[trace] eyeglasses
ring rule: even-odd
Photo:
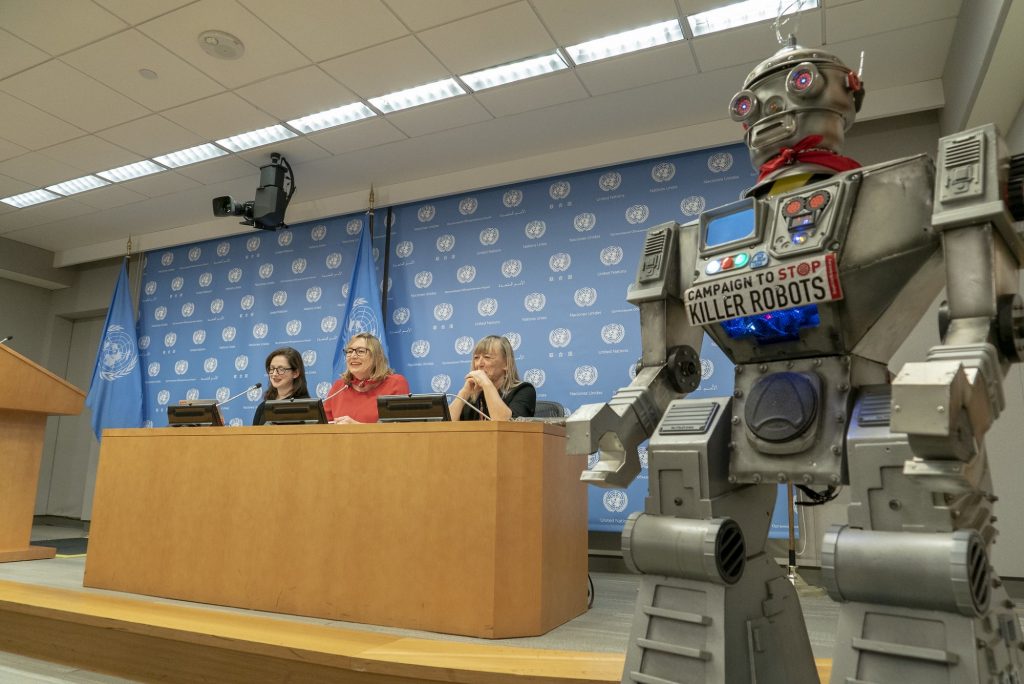
[[[268,375],[272,375],[283,374],[289,371],[295,370],[291,367],[280,367],[272,366],[267,368]]]
[[[353,355],[361,358],[369,354],[370,352],[369,348],[363,347],[365,348],[346,348],[344,351],[346,356],[351,356]]]

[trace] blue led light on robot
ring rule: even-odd
[[[759,344],[768,344],[795,340],[799,338],[800,331],[805,328],[813,328],[821,325],[817,305],[812,304],[753,316],[742,317],[719,322],[723,329],[732,339],[741,339],[753,336]]]

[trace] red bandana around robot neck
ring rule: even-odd
[[[761,166],[758,178],[759,182],[772,173],[785,166],[800,162],[805,162],[826,167],[838,172],[855,169],[861,166],[857,161],[824,148],[815,147],[823,140],[821,135],[812,135],[806,137],[798,142],[792,147],[783,148],[779,154],[769,160]]]

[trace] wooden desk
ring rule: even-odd
[[[102,441],[84,581],[85,586],[284,613],[491,638],[540,635],[585,611],[587,580],[586,488],[578,479],[586,459],[565,454],[564,428],[538,423],[459,423],[107,430]]]

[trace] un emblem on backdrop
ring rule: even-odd
[[[317,384],[316,389],[316,395],[321,399],[327,398],[331,385],[331,383],[325,381]]]
[[[223,386],[216,389],[215,397],[218,402],[222,402],[226,400],[230,397],[230,390],[227,386]]]
[[[322,289],[318,286],[313,286],[308,288],[306,292],[306,299],[308,303],[315,303],[319,301],[322,295]]]
[[[158,404],[162,406],[168,404],[170,397],[170,392],[167,390],[160,390],[157,395]]]
[[[620,246],[612,245],[604,248],[600,253],[600,260],[603,265],[608,266],[616,265],[620,263],[624,255],[623,249]]]
[[[275,307],[281,307],[287,302],[288,296],[287,292],[283,290],[280,290],[273,293],[272,298],[272,302]]]
[[[523,199],[523,192],[517,189],[505,191],[502,202],[506,208],[514,208],[520,205]]]
[[[231,269],[228,273],[228,281],[233,284],[237,284],[241,280],[242,274],[242,268],[236,267]]]
[[[249,362],[249,357],[243,354],[236,356],[234,362],[234,366],[237,371],[243,371],[248,368]]]
[[[416,358],[425,358],[429,353],[430,349],[430,345],[429,341],[422,339],[413,341],[410,348],[412,355]]]
[[[161,364],[158,362],[153,362],[148,365],[147,372],[150,377],[155,377],[160,374]]]
[[[568,181],[559,181],[551,184],[549,187],[549,195],[554,200],[562,200],[569,196],[572,187]]]
[[[205,359],[203,364],[204,372],[209,373],[215,372],[218,366],[218,360],[214,357],[210,357]]]
[[[221,258],[225,257],[230,253],[231,245],[228,241],[224,241],[218,244],[216,248],[216,252],[217,256]]]
[[[625,217],[628,223],[635,225],[645,222],[649,216],[649,209],[646,205],[638,204],[628,208],[625,213]]]
[[[220,298],[217,298],[211,301],[210,308],[211,313],[215,315],[222,313],[224,306],[224,300]]]
[[[200,329],[194,332],[192,336],[192,340],[194,345],[198,346],[204,344],[206,337],[206,330]]]
[[[497,227],[488,227],[480,231],[479,240],[482,246],[491,246],[497,243],[501,234]]]
[[[151,296],[155,294],[157,290],[157,283],[154,281],[150,281],[146,283],[144,289],[146,296]]]
[[[574,219],[573,224],[575,229],[579,232],[587,232],[594,228],[596,224],[596,215],[589,212],[578,214]]]
[[[575,304],[579,307],[590,307],[596,302],[598,293],[596,289],[592,287],[585,287],[576,290],[574,297]]]
[[[401,241],[396,247],[396,256],[403,259],[411,256],[414,250],[414,244],[410,241]]]
[[[655,182],[662,183],[672,180],[676,172],[675,164],[668,162],[662,162],[654,166],[651,171],[651,177]]]
[[[472,282],[476,276],[476,268],[471,265],[466,265],[461,267],[457,271],[457,279],[459,283],[464,284]]]
[[[246,398],[250,401],[255,401],[260,398],[262,393],[260,388],[252,388],[247,390],[246,394]]]
[[[336,316],[327,316],[321,319],[321,330],[325,333],[331,334],[336,330],[338,323]]]
[[[432,377],[431,382],[431,387],[434,392],[441,393],[446,393],[451,385],[451,376],[444,374],[440,374]]]
[[[704,197],[698,196],[690,196],[683,199],[680,203],[680,210],[684,216],[696,216],[700,214],[704,211],[706,203]]]
[[[170,348],[175,346],[177,340],[177,336],[175,332],[170,332],[165,335],[164,340],[164,344],[166,348]]]
[[[197,247],[192,247],[188,252],[187,257],[189,262],[194,262],[198,261],[201,256],[202,252],[201,248]]]
[[[535,313],[544,309],[546,302],[546,296],[540,292],[534,292],[524,296],[524,307],[527,311]]]
[[[169,252],[164,252],[161,257],[161,264],[165,267],[169,267],[174,262],[174,257],[173,253]]]
[[[544,370],[537,368],[532,368],[525,371],[523,375],[523,379],[538,388],[544,386],[546,379],[546,374]]]
[[[598,375],[597,367],[588,364],[577,367],[574,372],[574,379],[577,384],[581,386],[591,386],[597,381]]]
[[[470,215],[476,212],[478,205],[476,198],[471,197],[460,200],[458,207],[460,214],[465,215]]]
[[[252,309],[255,303],[255,299],[253,295],[247,294],[242,297],[240,301],[240,305],[243,310],[247,311]]]
[[[260,266],[258,270],[258,274],[261,279],[267,279],[271,277],[274,271],[274,265],[268,262]]]
[[[229,343],[235,340],[237,332],[236,328],[232,326],[226,326],[222,331],[222,340]]]
[[[603,326],[600,332],[602,341],[608,344],[618,344],[624,339],[625,333],[625,329],[623,325],[616,323],[613,323]]]
[[[549,342],[552,347],[559,348],[565,348],[570,342],[572,337],[571,332],[566,328],[560,327],[552,330],[549,334]]]
[[[525,233],[528,239],[534,240],[540,238],[546,233],[546,223],[541,220],[534,220],[527,223],[525,227]]]
[[[361,219],[352,219],[348,221],[346,227],[346,231],[349,236],[354,236],[360,233],[362,229],[363,224]]]
[[[180,360],[175,363],[174,367],[174,371],[176,375],[184,375],[188,371],[189,365],[188,360]]]
[[[485,317],[491,317],[497,312],[498,306],[498,301],[494,298],[485,298],[478,301],[477,310],[479,315]]]
[[[302,322],[296,319],[288,321],[286,325],[286,333],[290,336],[294,336],[298,335],[301,331],[302,327]]]
[[[522,262],[517,259],[509,259],[502,263],[501,268],[502,275],[507,279],[518,277],[522,271]]]
[[[181,308],[181,313],[182,317],[187,318],[191,317],[195,310],[195,306],[193,302],[188,302],[183,304]]]
[[[328,233],[327,225],[319,224],[314,227],[311,230],[310,236],[312,241],[317,242],[324,240]]]
[[[209,272],[205,272],[198,278],[198,283],[201,288],[208,288],[212,284],[213,278],[213,274]]]
[[[571,256],[567,253],[561,252],[553,255],[549,258],[549,268],[554,272],[564,272],[571,266]]]
[[[337,269],[341,265],[343,257],[340,253],[335,252],[328,254],[325,260],[325,264],[327,268],[332,270]]]
[[[302,273],[306,270],[307,266],[307,259],[299,257],[293,260],[291,267],[292,272],[297,275]]]
[[[269,331],[269,326],[265,323],[258,323],[253,326],[252,334],[255,339],[264,339],[267,335]]]
[[[414,284],[419,289],[423,289],[427,288],[431,285],[433,277],[431,271],[421,271],[414,276]]]
[[[165,320],[167,313],[167,306],[158,306],[154,311],[154,316],[155,320],[160,321]]]
[[[514,332],[508,332],[503,335],[509,342],[514,352],[518,350],[521,344],[521,334]]]
[[[184,278],[179,276],[172,279],[171,284],[171,289],[176,292],[182,290],[184,283]]]
[[[708,157],[707,165],[708,169],[714,173],[721,173],[729,170],[733,164],[733,158],[730,152],[717,152]]]
[[[392,320],[397,325],[403,325],[409,321],[410,317],[410,309],[406,307],[401,307],[392,312]]]
[[[315,365],[318,357],[316,350],[306,350],[301,355],[305,366],[310,367]]]
[[[701,359],[701,377],[704,381],[709,378],[713,375],[715,367],[713,362],[708,359]]]
[[[602,497],[602,504],[607,511],[614,513],[620,513],[625,511],[628,505],[628,495],[624,490],[607,490]]]
[[[598,180],[598,185],[601,190],[605,192],[614,191],[620,187],[622,178],[618,172],[609,172],[602,174]]]
[[[423,223],[431,221],[436,216],[436,208],[432,205],[424,205],[417,210],[417,217],[420,222]]]
[[[638,455],[641,465],[643,469],[648,469],[648,450],[646,446],[638,446],[637,449]]]
[[[293,232],[289,229],[279,231],[277,237],[278,245],[281,247],[286,247],[292,244],[293,238]]]
[[[445,253],[450,252],[453,248],[455,244],[455,237],[450,234],[443,234],[436,239],[436,248],[438,252]]]
[[[342,287],[342,295],[343,299],[347,299],[349,294],[349,287],[350,287],[349,283],[345,283]]]
[[[439,321],[446,321],[452,318],[454,311],[452,304],[445,302],[446,303],[441,303],[435,306],[433,311],[435,319]]]
[[[476,341],[471,336],[461,336],[455,340],[454,348],[457,354],[462,355],[467,355],[472,351]]]
[[[151,343],[151,339],[149,335],[144,335],[139,338],[139,350],[147,350]]]
[[[255,252],[260,248],[261,244],[261,240],[259,236],[255,236],[249,238],[246,243],[246,248],[248,252]]]

